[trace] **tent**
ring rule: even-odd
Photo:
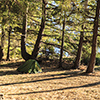
[[[27,61],[21,66],[16,70],[23,73],[37,73],[42,72],[42,70],[40,66],[36,60],[30,59]]]

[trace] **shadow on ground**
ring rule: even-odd
[[[5,64],[0,65],[1,68],[8,68],[6,67],[11,68],[16,68],[23,64],[25,62],[23,61],[21,62],[13,62]]]
[[[12,62],[10,61],[10,62],[7,62],[5,61],[5,63],[7,63],[7,64],[2,64],[2,65],[0,65],[0,69],[6,69],[6,70],[0,71],[0,76],[4,76],[4,75],[17,75],[17,74],[23,74],[24,73],[19,72],[15,70],[16,69],[20,66],[25,63],[24,61],[19,61],[19,62]],[[62,71],[62,70],[65,70],[63,68],[58,68],[57,64],[58,65],[58,60],[56,61],[57,63],[55,63],[55,61],[52,60],[51,62],[50,60],[43,61],[40,63],[40,65],[43,71],[44,72]],[[14,68],[14,70],[11,70],[11,71],[7,70],[8,68],[12,68],[13,69]],[[24,74],[25,74],[25,73]]]
[[[23,74],[19,72],[16,70],[16,69],[23,64],[24,64],[24,61],[15,62],[11,62],[10,60],[9,64],[7,61],[4,62],[8,64],[2,64],[0,65],[0,69],[2,69],[2,71],[0,71],[0,76],[8,75],[12,75]],[[8,71],[10,70],[8,69],[14,69],[12,70]],[[4,70],[3,71],[3,69],[4,69]]]
[[[81,88],[90,87],[98,85],[100,85],[100,81],[97,82],[88,84],[80,86],[75,86],[62,88],[49,90],[39,91],[30,92],[24,93],[22,93],[10,94],[7,95],[24,95],[28,94],[41,93],[51,92],[58,91],[66,90],[70,89],[74,89]]]
[[[93,68],[95,69],[93,70],[100,71],[100,67],[96,67],[98,68]]]
[[[16,71],[18,70],[14,70],[12,71],[0,71],[0,76],[9,75],[16,75],[21,74],[23,73]]]
[[[66,72],[59,74],[43,75],[37,76],[37,78],[38,80],[27,81],[23,82],[24,81],[20,82],[16,82],[10,83],[0,84],[0,86],[5,86],[18,84],[31,83],[39,82],[46,81],[54,80],[61,79],[65,79],[69,77],[74,77],[85,76],[83,75],[88,76],[92,76],[85,73],[77,71],[74,72],[67,72],[66,74]],[[38,77],[42,77],[44,79],[38,79]],[[16,74],[20,74],[18,73],[16,72]],[[100,76],[96,76],[99,77],[100,77]],[[35,77],[34,75],[33,77]],[[15,73],[14,72],[14,74],[15,74]],[[56,77],[55,78],[55,76],[56,76]]]

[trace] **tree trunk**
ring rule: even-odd
[[[4,28],[2,26],[2,31],[1,42],[1,46],[3,49],[4,45],[4,39],[5,35]]]
[[[9,58],[10,46],[10,36],[12,31],[12,27],[10,25],[8,33],[8,45],[7,56],[6,60],[9,61],[10,59]]]
[[[2,60],[3,54],[3,50],[1,46],[0,47],[0,62]]]
[[[97,0],[96,14],[94,21],[94,26],[93,35],[92,46],[92,50],[90,60],[88,67],[86,71],[86,73],[92,73],[95,65],[96,52],[97,42],[98,26],[99,16],[100,4],[100,0]]]
[[[63,54],[63,51],[64,39],[65,27],[65,16],[64,14],[63,26],[62,39],[61,47],[60,51],[60,55],[59,64],[59,68],[62,67]]]
[[[84,32],[81,32],[80,37],[80,39],[78,49],[77,54],[73,68],[73,69],[77,69],[80,65],[81,56],[82,52],[82,48],[83,42]]]
[[[77,69],[80,65],[81,58],[82,52],[82,48],[84,35],[84,30],[82,33],[81,31],[80,37],[78,49],[75,61],[73,68],[72,66],[73,69]],[[88,0],[86,0],[84,3],[84,8],[86,11],[87,7]],[[84,23],[81,28],[82,28],[83,31],[84,29]],[[85,20],[86,20],[86,18],[82,19]]]
[[[28,9],[26,9],[25,17],[24,15],[23,18],[23,26],[21,40],[21,54],[23,58],[23,59],[27,61],[27,60],[31,59],[31,55],[26,52],[25,41],[25,37],[27,33],[27,15]]]
[[[1,40],[0,53],[0,60],[1,60],[4,54],[3,52],[4,42],[4,37],[5,35],[3,25],[2,27],[2,33]]]
[[[46,9],[45,8],[46,4],[44,0],[41,1],[43,2],[42,9],[43,13],[42,14],[41,24],[41,28],[40,28],[36,42],[33,50],[32,55],[31,55],[26,52],[25,41],[25,36],[27,32],[27,15],[28,9],[27,7],[25,16],[23,16],[23,26],[21,40],[21,54],[24,60],[26,60],[26,61],[30,59],[36,59],[36,58],[38,54],[40,41],[42,37],[42,35],[45,25],[45,13]]]
[[[40,41],[42,37],[42,33],[43,33],[45,27],[45,23],[46,17],[45,18],[46,14],[46,11],[45,6],[46,8],[46,4],[45,0],[42,0],[42,4],[43,2],[42,7],[42,16],[41,23],[41,27],[39,31],[38,35],[34,48],[32,52],[32,59],[36,59],[36,58],[38,54],[39,49]]]

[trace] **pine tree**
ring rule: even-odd
[[[97,0],[96,14],[95,16],[94,23],[93,35],[92,46],[92,50],[90,60],[88,67],[86,71],[86,73],[92,73],[95,65],[96,52],[97,42],[98,28],[99,15],[100,5],[100,0]]]

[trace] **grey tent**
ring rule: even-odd
[[[36,60],[30,59],[27,61],[21,66],[16,70],[23,73],[37,73],[42,72],[42,70],[40,66]]]

